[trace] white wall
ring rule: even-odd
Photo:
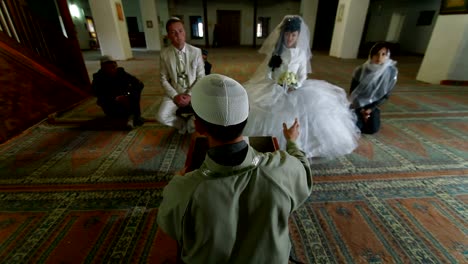
[[[453,19],[457,20],[459,19],[463,22],[464,20],[465,26],[464,33],[459,33],[463,37],[460,42],[459,47],[456,53],[455,57],[456,59],[449,71],[447,79],[450,80],[464,80],[464,81],[468,80],[468,14],[463,17],[454,17]]]
[[[392,1],[386,0],[382,0],[378,1],[373,1],[369,9],[370,15],[368,27],[365,40],[369,42],[381,41],[386,39],[390,24],[390,21],[393,13],[399,13],[405,16],[405,20],[402,29],[398,43],[400,44],[400,49],[406,51],[422,54],[424,54],[430,39],[439,11],[441,0],[427,0],[423,1],[401,0],[396,0]],[[429,11],[434,10],[435,14],[431,25],[425,26],[417,26],[416,24],[420,11]]]
[[[394,43],[398,43],[400,39],[400,37],[406,16],[406,15],[400,12],[394,12],[391,18],[389,27],[386,35],[385,40],[386,41]]]
[[[100,45],[102,55],[109,55],[118,60],[126,60],[133,57],[130,45],[127,28],[125,20],[119,20],[117,16],[116,5],[117,3],[122,4],[120,0],[90,0],[89,2],[93,16]],[[124,16],[125,18],[125,12],[123,9]]]
[[[329,55],[340,58],[356,58],[357,56],[365,21],[366,16],[369,4],[369,0],[340,0],[338,6],[330,51]]]
[[[438,84],[443,80],[460,80],[464,81],[468,80],[468,15],[440,15],[437,20],[433,33],[421,66],[417,76],[417,80]]]
[[[146,45],[147,50],[157,50],[155,51],[161,50],[160,30],[158,24],[158,11],[156,5],[156,0],[139,0],[141,8],[142,14],[142,20],[145,21],[144,29]],[[151,21],[153,26],[149,28],[146,24],[146,21]]]

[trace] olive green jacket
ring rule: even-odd
[[[157,221],[161,229],[178,241],[181,248],[181,258],[186,263],[287,263],[291,247],[289,238],[288,221],[290,214],[306,200],[312,191],[312,177],[308,160],[294,142],[288,141],[286,151],[278,151],[270,153],[259,153],[250,147],[245,159],[240,165],[232,167],[219,165],[207,156],[200,169],[190,172],[183,176],[175,176],[164,189],[162,203],[159,209]]]

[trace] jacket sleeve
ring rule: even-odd
[[[196,68],[197,76],[196,81],[197,81],[205,76],[205,68],[203,59],[202,54],[200,49],[197,49],[196,62]]]
[[[93,73],[92,87],[92,91],[94,95],[94,96],[98,97],[98,98],[102,96],[102,88],[101,88],[103,84],[102,83],[98,74],[96,72],[94,75]]]
[[[132,75],[128,73],[122,69],[122,74],[124,75],[124,79],[127,84],[128,82],[128,92],[139,91],[140,91],[144,88],[144,84],[139,79]]]
[[[196,179],[189,178],[187,174],[183,176],[176,175],[163,190],[163,199],[158,209],[157,222],[160,228],[168,235],[180,243],[183,235],[183,220],[191,199],[192,194],[197,185]]]
[[[160,80],[161,84],[164,89],[167,96],[171,98],[174,98],[178,93],[174,87],[171,84],[170,69],[168,69],[168,62],[165,60],[168,60],[167,56],[164,55],[164,51],[161,51],[160,62]]]
[[[304,152],[299,149],[296,143],[292,141],[288,141],[286,147],[287,153],[296,158],[295,160],[300,162],[300,165],[298,166],[291,167],[292,171],[291,175],[288,175],[290,181],[289,185],[292,202],[292,211],[293,211],[300,207],[310,195],[312,191],[313,182],[312,177],[312,173],[309,162]]]
[[[106,105],[113,102],[115,98],[115,97],[109,90],[107,86],[110,85],[106,83],[101,74],[97,73],[93,75],[92,87],[92,91],[95,97],[97,97],[97,104],[101,106]]]
[[[301,87],[303,83],[307,78],[307,61],[306,59],[302,59],[300,65],[299,63],[299,67],[297,71],[297,84],[294,88],[298,89],[299,88]]]
[[[129,76],[130,82],[133,88],[140,91],[141,90],[144,88],[144,84],[139,79],[134,76],[130,74],[128,74]]]

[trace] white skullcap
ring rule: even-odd
[[[191,102],[193,109],[198,116],[204,120],[212,124],[224,126],[229,126],[239,124],[247,119],[249,112],[248,96],[243,86],[236,81],[226,76],[215,74],[211,74],[204,77],[197,82],[192,89]]]

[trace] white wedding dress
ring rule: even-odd
[[[308,157],[321,157],[332,158],[351,153],[357,147],[360,133],[356,125],[356,116],[350,108],[345,91],[341,88],[324,81],[307,79],[307,57],[299,48],[284,48],[281,54],[282,64],[271,73],[266,65],[266,61],[258,69],[263,69],[265,78],[253,78],[244,84],[249,96],[250,112],[244,134],[246,136],[273,136],[277,138],[281,149],[285,149],[286,141],[283,135],[282,122],[286,123],[290,127],[297,116],[300,126],[300,136],[296,142]],[[279,85],[278,81],[286,72],[291,72],[296,74],[297,84],[292,89],[288,89],[287,85]],[[257,71],[255,76],[259,76]]]

